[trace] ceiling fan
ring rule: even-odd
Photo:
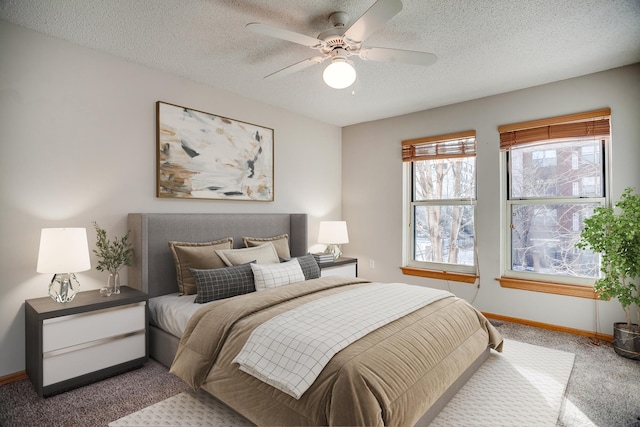
[[[405,63],[409,64],[427,66],[435,63],[437,59],[436,55],[430,53],[398,49],[377,47],[362,47],[362,43],[371,35],[402,10],[402,2],[398,0],[378,0],[357,20],[350,27],[346,28],[349,18],[348,14],[340,11],[332,13],[328,18],[334,27],[321,33],[315,38],[284,29],[260,23],[250,23],[245,26],[253,32],[303,45],[319,51],[320,55],[311,57],[268,75],[263,79],[271,79],[283,77],[330,59],[331,63],[324,69],[323,78],[326,84],[337,89],[341,89],[351,86],[356,78],[356,72],[349,58],[354,56],[364,60]]]

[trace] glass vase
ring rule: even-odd
[[[109,272],[109,274],[107,282],[107,289],[110,290],[110,294],[119,294],[120,292],[120,280],[119,273],[120,272],[117,271],[113,272]]]

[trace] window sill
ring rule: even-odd
[[[593,299],[598,299],[598,295],[593,288],[589,286],[537,281],[520,279],[512,277],[503,276],[496,279],[500,282],[500,286],[506,288],[518,289],[539,292],[584,298]]]
[[[408,275],[422,277],[460,282],[467,283],[474,283],[479,276],[471,274],[449,272],[432,270],[422,269],[411,267],[400,267],[404,275]]]

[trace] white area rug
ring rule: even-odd
[[[186,391],[110,423],[108,427],[131,426],[185,426],[213,426],[217,427],[250,426],[255,425],[204,391],[195,392],[191,391]]]
[[[562,406],[566,387],[574,362],[574,354],[509,340],[505,340],[503,353],[492,352],[483,365],[441,412],[431,426],[555,426]],[[182,393],[110,423],[109,427],[130,426],[244,426],[253,424],[204,392],[195,393],[190,391]]]
[[[556,426],[564,398],[566,387],[574,364],[575,354],[509,340],[505,340],[503,354],[492,351],[489,358],[440,413],[430,426]]]

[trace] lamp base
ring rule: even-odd
[[[329,244],[324,252],[333,254],[334,260],[336,260],[342,256],[342,253],[340,245],[334,244]]]
[[[53,276],[51,283],[49,285],[49,295],[55,302],[64,303],[71,302],[79,291],[80,285],[74,273],[58,273]]]

